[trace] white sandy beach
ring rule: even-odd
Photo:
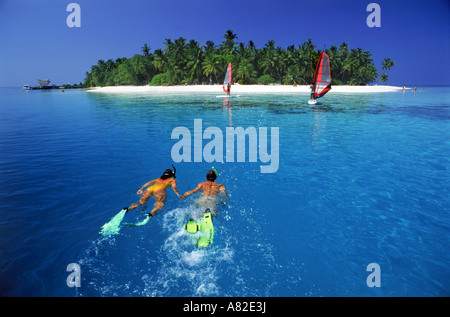
[[[218,95],[224,94],[221,85],[182,85],[178,86],[118,86],[96,87],[90,88],[87,90],[91,92],[110,93],[139,93],[147,94],[156,93],[160,94],[187,93],[215,93]],[[310,85],[300,85],[296,86],[288,85],[242,85],[234,84],[231,89],[232,94],[281,94],[285,93],[289,94],[296,93],[310,93]],[[377,86],[333,86],[329,94],[336,93],[348,93],[352,94],[365,93],[398,92],[402,90],[402,87],[381,85]]]

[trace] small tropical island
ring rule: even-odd
[[[316,48],[310,39],[301,44],[291,45],[286,48],[276,46],[275,41],[270,40],[261,48],[257,48],[252,40],[247,43],[238,42],[238,35],[229,29],[223,36],[223,41],[217,45],[212,41],[207,41],[203,47],[194,39],[188,40],[182,37],[174,40],[169,38],[164,41],[164,47],[151,51],[149,44],[144,44],[141,48],[141,54],[137,54],[130,58],[119,58],[105,61],[101,59],[86,72],[83,86],[88,87],[125,86],[162,86],[213,85],[222,83],[226,66],[231,62],[233,66],[233,83],[241,85],[281,85],[285,86],[310,85],[312,80],[318,60],[322,50]],[[389,58],[385,58],[382,63],[381,72],[375,67],[371,53],[360,48],[354,49],[349,47],[344,41],[340,46],[331,46],[324,50],[329,56],[330,62],[332,85],[337,86],[364,86],[375,83],[377,79],[386,85],[388,78],[387,72],[395,63]]]

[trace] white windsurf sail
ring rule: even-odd
[[[228,95],[230,94],[232,77],[232,73],[231,62],[230,62],[227,67],[227,68],[223,85],[223,91]]]

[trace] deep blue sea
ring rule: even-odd
[[[161,95],[118,95],[89,92],[83,90],[23,91],[19,88],[0,88],[0,296],[124,296],[128,297],[207,296],[293,297],[326,296],[450,296],[450,87],[420,87],[416,93],[339,94],[332,91],[315,107],[307,106],[308,95],[244,94],[226,103],[210,93]],[[172,163],[177,169],[176,179],[180,194],[193,189],[214,165],[219,175],[216,181],[225,185],[230,197],[213,220],[215,228],[214,243],[207,248],[197,249],[183,226],[187,219],[201,212],[195,204],[196,195],[180,200],[169,188],[165,208],[143,227],[122,227],[118,235],[105,239],[99,234],[101,227],[123,208],[138,200],[137,190],[145,183],[160,176]],[[225,133],[227,127],[260,128],[279,128],[279,167],[275,173],[260,173],[261,159],[251,163],[247,152],[245,162],[174,162],[171,152],[178,140],[170,138],[174,128],[185,127],[194,135],[194,119],[202,119],[203,130],[214,126]],[[69,287],[67,266],[72,263],[79,264],[81,287]],[[141,221],[154,204],[152,197],[146,207],[130,211],[124,219],[128,222]],[[372,263],[378,264],[379,287],[368,287],[367,280],[372,271],[366,268]],[[211,140],[204,139],[203,148]]]

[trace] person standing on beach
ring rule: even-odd
[[[153,180],[145,184],[138,190],[137,194],[142,195],[139,203],[132,204],[128,208],[124,208],[128,211],[134,209],[147,203],[148,199],[152,196],[154,196],[156,201],[155,202],[153,210],[147,216],[153,216],[164,207],[165,202],[167,195],[166,190],[170,185],[179,198],[180,197],[176,185],[175,172],[169,169],[166,169],[161,177]]]
[[[199,183],[196,188],[181,195],[180,198],[184,198],[200,190],[202,190],[203,195],[197,201],[198,206],[205,209],[208,208],[212,210],[213,215],[217,215],[218,211],[218,203],[220,203],[220,194],[222,193],[224,197],[229,198],[227,194],[225,186],[222,184],[214,182],[218,175],[215,171],[209,170],[206,176],[207,181]]]

